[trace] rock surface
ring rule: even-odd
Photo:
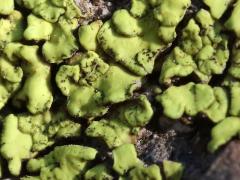
[[[201,179],[202,180],[216,180],[214,179],[221,180],[227,180],[225,179],[232,180],[238,180],[240,176],[240,155],[239,157],[240,149],[240,141],[238,140],[233,140],[235,141],[230,142],[225,148],[212,163],[210,167]]]

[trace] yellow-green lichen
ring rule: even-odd
[[[64,95],[68,96],[68,103],[67,107],[71,115],[81,117],[90,118],[100,116],[106,113],[108,109],[108,105],[117,103],[122,102],[128,99],[132,96],[133,91],[139,87],[141,83],[141,78],[133,75],[127,72],[120,67],[115,65],[110,65],[105,62],[99,55],[92,51],[87,51],[89,52],[83,54],[77,55],[71,59],[72,64],[66,65],[61,66],[57,74],[56,79],[57,84],[60,89]],[[85,94],[88,92],[88,95]]]
[[[228,110],[228,97],[226,92],[223,88],[219,87],[212,88],[211,86],[204,84],[200,84],[188,83],[187,85],[179,86],[173,86],[169,88],[160,95],[157,96],[157,100],[160,102],[163,107],[163,114],[172,119],[179,119],[185,114],[189,116],[195,116],[199,113],[202,113],[208,116],[208,118],[214,122],[218,122],[222,120],[226,117]]]
[[[176,26],[181,20],[187,8],[190,4],[190,0],[182,0],[177,3],[174,1],[163,0],[159,5],[155,7],[151,7],[146,5],[147,1],[137,2],[133,1],[131,10],[129,11],[123,9],[114,12],[112,19],[104,23],[105,24],[101,27],[97,37],[100,47],[102,47],[105,52],[112,57],[114,61],[121,64],[131,71],[138,75],[143,76],[152,72],[154,64],[155,59],[159,52],[165,49],[169,46],[176,36],[175,31]],[[143,10],[144,12],[136,12],[136,6],[140,6],[140,3],[145,6]],[[165,28],[171,29],[172,34],[170,33],[165,33],[163,29],[167,29]],[[143,13],[148,9],[148,13]],[[164,11],[161,9],[164,9],[165,14],[161,13]],[[127,49],[124,47],[128,47]]]
[[[19,175],[21,168],[22,160],[29,159],[36,155],[40,151],[53,144],[57,140],[63,138],[80,136],[80,131],[81,125],[69,120],[65,114],[60,112],[56,114],[48,112],[42,114],[36,115],[27,115],[29,114],[15,115],[11,114],[6,117],[3,124],[3,131],[1,139],[2,144],[0,149],[3,157],[8,160],[8,167],[11,174],[15,175]]]
[[[65,179],[72,180],[79,179],[83,173],[84,173],[85,169],[90,162],[95,159],[97,152],[98,151],[93,148],[87,147],[86,146],[74,145],[64,145],[66,146],[61,146],[55,147],[55,149],[48,154],[41,158],[36,159],[32,159],[28,162],[27,166],[27,170],[30,172],[34,172],[39,173],[39,179],[50,179],[67,180]]]
[[[201,9],[197,14],[195,18],[190,19],[187,25],[183,30],[177,47],[175,47],[171,53],[167,56],[165,61],[163,64],[159,80],[160,83],[165,84],[171,84],[174,77],[185,77],[194,74],[198,77],[201,82],[208,83],[211,79],[213,75],[222,74],[226,67],[226,64],[229,58],[228,41],[227,37],[221,33],[222,28],[220,24],[213,19],[208,11]]]

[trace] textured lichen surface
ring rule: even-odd
[[[127,180],[162,180],[179,180],[184,176],[187,180],[190,164],[195,164],[190,160],[186,160],[170,138],[190,134],[190,140],[199,135],[201,142],[201,127],[206,131],[205,137],[209,143],[204,146],[203,152],[216,153],[221,150],[226,143],[240,135],[240,0],[131,0],[127,1],[89,0],[0,0],[0,135],[0,178],[20,178],[24,180],[74,180],[78,179],[95,180],[110,180],[114,179]],[[149,142],[144,142],[145,132],[153,132]],[[171,148],[165,150],[158,143],[165,145],[169,143]],[[165,137],[158,138],[161,133],[170,134]],[[159,150],[158,156],[151,157]]]

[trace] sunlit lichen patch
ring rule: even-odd
[[[189,174],[192,169],[197,168],[197,175],[206,171],[211,163],[205,161],[205,156],[214,156],[231,140],[238,137],[240,133],[240,27],[239,19],[240,11],[240,0],[204,0],[200,1],[190,0],[126,0],[118,1],[96,0],[3,0],[0,3],[0,139],[0,176],[4,179],[14,178],[25,180],[74,180],[78,179],[95,180],[143,180],[147,179],[162,180],[198,179]],[[204,169],[198,168],[204,163]]]
[[[184,77],[188,76],[193,73],[204,83],[208,83],[211,79],[213,75],[222,74],[226,66],[229,57],[228,42],[228,38],[221,32],[222,26],[217,22],[213,19],[208,11],[202,9],[197,13],[195,18],[190,19],[188,23],[181,33],[178,44],[173,50],[167,57],[163,65],[159,81],[160,83],[171,84],[171,79],[175,77]]]

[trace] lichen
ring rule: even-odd
[[[240,133],[240,119],[237,117],[227,117],[221,122],[212,128],[211,135],[212,138],[208,145],[208,150],[213,153],[214,152],[221,146],[228,142],[229,140]]]
[[[213,19],[208,11],[201,9],[194,18],[190,19],[188,23],[181,33],[179,40],[177,45],[167,57],[163,64],[159,80],[160,83],[168,85],[172,83],[172,79],[176,77],[184,77],[189,76],[194,73],[202,83],[208,83],[211,79],[213,75],[217,75],[222,74],[226,67],[227,62],[229,57],[228,42],[228,38],[221,33],[222,27],[218,22]]]
[[[64,146],[60,146],[56,147],[53,151],[41,158],[33,159],[30,160],[27,165],[27,170],[30,172],[34,172],[39,173],[39,179],[55,179],[62,180],[67,179],[72,180],[80,178],[82,176],[80,175],[84,173],[86,167],[91,161],[95,159],[97,152],[98,151],[93,148],[87,147],[86,146],[74,145],[68,145]]]
[[[197,115],[198,113],[202,113],[206,115],[210,120],[214,122],[218,122],[222,120],[227,116],[228,108],[228,96],[225,90],[220,87],[216,87],[212,88],[211,86],[204,84],[199,84],[189,83],[182,86],[176,87],[178,86],[173,86],[169,88],[165,91],[161,95],[157,96],[157,101],[159,101],[163,107],[163,111],[164,115],[172,119],[178,119],[186,115],[193,117]]]
[[[39,47],[36,45],[31,46],[23,45],[19,43],[8,43],[4,50],[4,52],[10,61],[15,61],[20,62],[23,73],[23,77],[25,80],[20,90],[15,95],[13,100],[13,104],[17,107],[22,107],[25,105],[32,114],[40,113],[46,110],[50,109],[53,99],[50,80],[51,74],[50,66],[44,62],[43,58],[38,54]]]
[[[141,78],[133,75],[125,71],[121,67],[114,65],[110,65],[105,62],[99,55],[92,51],[87,51],[89,52],[83,54],[77,55],[71,59],[72,63],[73,64],[61,66],[57,74],[56,79],[57,84],[60,89],[64,95],[69,97],[67,107],[70,114],[74,116],[89,118],[93,118],[99,116],[101,116],[107,112],[109,104],[113,104],[118,103],[124,101],[128,99],[132,96],[133,91],[138,88]]]
[[[81,125],[69,120],[65,114],[60,112],[56,114],[47,112],[37,115],[27,115],[29,114],[15,115],[11,114],[6,117],[3,124],[3,130],[1,140],[2,144],[0,149],[3,157],[8,160],[8,167],[11,174],[15,175],[19,175],[21,168],[22,160],[29,159],[36,155],[40,151],[51,145],[59,139],[64,138],[71,137],[75,137],[80,135],[80,131]]]
[[[77,0],[1,0],[0,5],[0,127],[1,142],[0,147],[0,177],[14,176],[23,180],[70,180],[83,179],[110,180],[114,179],[125,180],[160,179],[180,180],[184,172],[185,163],[170,161],[168,157],[157,164],[151,164],[150,160],[137,153],[145,132],[151,130],[153,135],[165,131],[165,121],[178,121],[176,126],[167,126],[171,131],[184,123],[184,129],[189,122],[194,128],[200,122],[206,124],[204,132],[211,126],[211,139],[207,147],[209,152],[214,153],[233,138],[240,135],[240,24],[238,18],[240,14],[240,0],[224,0],[220,1],[204,0],[195,9],[196,1],[186,0],[132,0],[128,2]],[[202,137],[201,126],[192,129]],[[155,79],[160,74],[159,85]],[[172,138],[169,142],[172,147]],[[183,177],[188,178],[187,173]]]
[[[187,8],[190,4],[190,0],[182,0],[177,3],[174,1],[163,0],[160,4],[155,6],[151,7],[147,5],[142,11],[147,11],[147,13],[140,13],[136,15],[136,6],[138,6],[138,3],[132,3],[132,9],[129,11],[124,9],[115,11],[111,19],[103,24],[103,25],[100,29],[97,37],[99,44],[108,55],[112,57],[114,61],[121,64],[129,70],[133,72],[138,75],[143,76],[148,74],[152,72],[154,64],[156,57],[160,51],[162,51],[168,47],[174,39],[176,35],[175,30],[176,27],[181,20]],[[165,33],[166,29],[171,30],[172,33]],[[149,2],[145,1],[141,1],[142,5]],[[161,9],[164,9],[165,14],[161,13],[164,11]],[[124,47],[128,47],[127,49]]]
[[[17,42],[21,40],[23,36],[24,27],[23,24],[23,17],[21,13],[21,12],[14,10],[8,15],[6,19],[4,18],[0,18],[0,52],[4,49],[7,44],[11,42]],[[1,1],[1,3],[3,2],[7,2],[10,0],[5,0],[7,1]],[[0,8],[2,7],[0,4]]]

